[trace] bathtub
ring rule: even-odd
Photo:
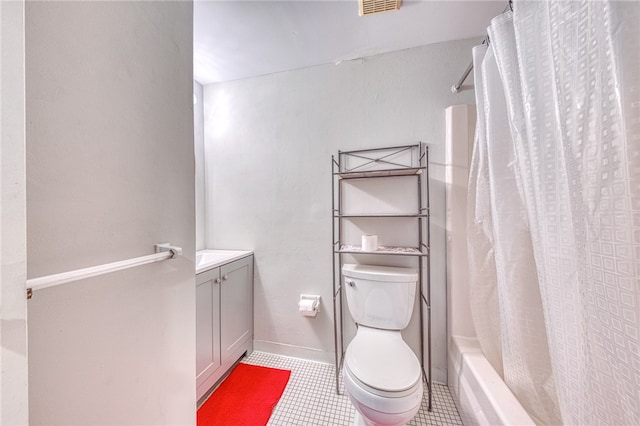
[[[477,339],[453,336],[450,340],[449,347],[449,358],[448,362],[449,386],[465,426],[480,425],[536,425],[482,353]]]

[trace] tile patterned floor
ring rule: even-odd
[[[276,426],[308,426],[313,425],[342,426],[350,425],[353,421],[354,409],[346,395],[337,395],[335,391],[335,370],[333,365],[309,361],[255,351],[241,362],[249,364],[292,370],[292,374],[281,399],[275,409],[268,424]],[[426,389],[421,408],[409,425],[463,426],[463,424],[447,386],[434,384],[433,390],[434,395],[432,412],[428,412]]]

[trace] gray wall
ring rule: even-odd
[[[184,248],[184,257],[38,291],[29,303],[29,396],[31,424],[195,424],[195,294],[194,261],[195,236],[192,68],[192,3],[186,2],[27,2],[26,9],[27,222],[28,274],[30,278],[151,254],[155,243],[170,242]]]
[[[371,57],[220,84],[205,86],[206,243],[209,248],[254,249],[256,254],[255,327],[256,348],[331,362],[333,347],[331,308],[331,155],[337,151],[425,142],[431,146],[432,267],[434,378],[446,383],[446,332],[444,163],[445,108],[452,104],[474,102],[471,90],[454,96],[449,90],[471,60],[471,48],[478,40],[467,40],[420,47]],[[296,304],[300,293],[321,294],[324,306],[318,318],[311,319],[298,315]],[[415,349],[417,337],[406,336]]]

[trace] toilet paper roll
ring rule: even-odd
[[[300,300],[298,305],[299,307],[299,312],[303,314],[305,316],[316,316],[317,312],[317,309],[315,305],[315,301],[314,300],[306,299],[302,299],[304,300]]]
[[[378,247],[378,239],[377,235],[362,235],[362,250],[365,251],[376,251]]]

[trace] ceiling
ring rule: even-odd
[[[359,17],[357,0],[336,0],[243,1],[195,0],[194,5],[194,79],[203,85],[251,77],[289,70],[359,58],[396,50],[453,40],[458,40],[483,35],[492,18],[504,11],[507,1],[403,1],[401,10]]]

